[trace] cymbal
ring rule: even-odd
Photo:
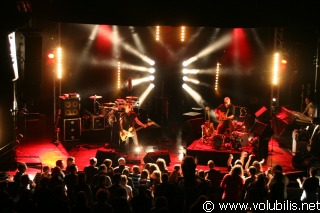
[[[119,103],[125,103],[125,100],[123,99],[116,99],[116,102]]]
[[[127,96],[126,99],[138,99],[138,97],[134,96]]]
[[[112,106],[116,104],[112,102],[108,102],[110,103],[105,103],[102,105],[107,106]]]
[[[90,96],[89,99],[101,99],[103,97],[101,96],[93,95],[95,96]]]

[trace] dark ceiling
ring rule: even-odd
[[[232,1],[228,0],[222,1],[209,0],[189,1],[177,1],[171,0],[153,1],[136,1],[128,0],[108,1],[56,0],[4,0],[6,11],[10,18],[0,22],[11,28],[18,27],[31,16],[37,18],[54,21],[76,23],[107,24],[130,26],[149,26],[160,25],[177,26],[181,25],[192,26],[236,27],[276,27],[319,26],[319,22],[318,11],[319,5],[318,1],[293,1],[289,3],[286,1],[265,0],[259,1]]]

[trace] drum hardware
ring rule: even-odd
[[[130,100],[138,99],[138,97],[134,96],[127,96],[126,99],[132,99]]]
[[[94,113],[94,114],[98,114],[99,113],[96,106],[97,103],[100,107],[101,105],[97,100],[97,99],[101,99],[103,97],[101,96],[94,95],[92,96],[88,96],[90,97],[88,98],[93,100],[94,110],[93,109]]]

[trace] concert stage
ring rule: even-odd
[[[226,167],[229,156],[231,154],[233,155],[233,159],[232,164],[237,159],[239,159],[242,151],[248,152],[248,155],[256,153],[251,151],[253,150],[249,142],[246,146],[241,147],[238,149],[229,148],[222,145],[220,149],[214,148],[214,143],[209,140],[203,142],[201,137],[193,141],[193,143],[189,145],[186,149],[186,155],[190,155],[196,157],[198,161],[198,165],[207,165],[208,160],[214,160],[216,167]],[[279,146],[278,141],[273,137],[268,143],[267,147],[266,147],[268,154],[266,158],[264,158],[264,163],[263,165],[264,169],[271,167],[276,164],[280,164],[283,168],[285,172],[297,172],[298,169],[293,168],[292,163],[292,158],[294,155],[287,149]],[[255,154],[252,160],[262,160],[258,158]],[[245,158],[244,162],[245,164],[248,158]]]
[[[227,161],[231,153],[233,155],[234,159],[239,159],[241,154],[242,150],[238,150],[221,147],[220,149],[215,149],[213,143],[213,142],[202,141],[202,138],[199,139],[195,140],[192,144],[188,146],[186,150],[186,154],[192,156],[196,157],[199,165],[207,165],[208,160],[212,160],[214,161],[216,166],[221,167],[226,167],[227,165]]]

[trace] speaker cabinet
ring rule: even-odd
[[[111,159],[112,161],[113,166],[116,166],[118,162],[118,158],[120,157],[118,153],[113,150],[104,151],[102,150],[97,150],[95,158],[96,156],[97,160],[97,165],[98,165],[102,164],[105,159]]]
[[[163,158],[168,166],[169,165],[170,165],[171,160],[170,159],[169,151],[167,150],[163,150],[159,151],[153,152],[148,152],[143,159],[145,163],[156,163],[156,160],[159,158]]]
[[[61,112],[62,117],[67,118],[75,118],[80,116],[80,99],[78,98],[60,98]]]
[[[105,120],[104,116],[93,116],[92,118],[93,130],[101,130],[105,129]]]
[[[74,118],[72,119],[63,119],[63,141],[71,141],[80,140],[81,132],[81,118]]]
[[[25,45],[23,45],[22,57],[24,58],[23,62],[24,70],[22,74],[23,83],[22,94],[23,92],[23,97],[27,102],[35,100],[40,97],[41,88],[42,70],[42,39],[41,32],[32,28],[31,30],[23,31],[22,34],[24,39],[20,43]]]

